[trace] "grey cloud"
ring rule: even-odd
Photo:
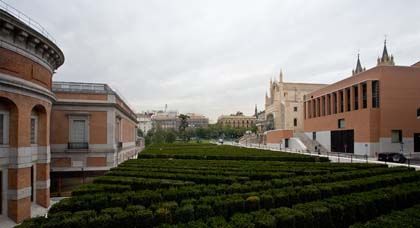
[[[389,36],[389,49],[398,64],[409,65],[420,60],[417,50],[420,50],[420,32],[417,25],[420,12],[420,2],[413,0],[403,1],[339,1],[327,0],[321,1],[233,0],[229,1],[185,0],[121,1],[103,0],[99,1],[87,0],[59,1],[55,0],[17,0],[9,2],[39,22],[56,38],[66,57],[66,62],[54,76],[56,80],[104,82],[118,89],[136,110],[163,108],[165,104],[182,112],[198,112],[208,115],[214,120],[220,115],[240,110],[251,115],[255,104],[262,107],[269,80],[278,76],[279,69],[283,68],[286,81],[303,82],[332,83],[350,75],[355,63],[358,49],[360,49],[362,64],[368,68],[374,66],[381,51],[384,33]]]

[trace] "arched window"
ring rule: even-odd
[[[294,125],[296,128],[297,124],[297,118],[294,118]]]
[[[418,108],[417,111],[417,119],[420,119],[420,108]]]

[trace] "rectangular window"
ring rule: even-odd
[[[351,111],[351,97],[350,88],[347,88],[345,91],[346,95],[347,105],[346,109],[347,111]]]
[[[335,93],[333,93],[333,114],[336,114],[337,112],[337,94]]]
[[[338,122],[338,128],[340,129],[345,128],[345,120],[343,119],[339,119]]]
[[[72,121],[71,136],[71,141],[77,143],[77,142],[82,143],[87,142],[87,133],[86,120],[74,120]]]
[[[361,102],[363,102],[362,107],[363,109],[367,108],[367,84],[365,83],[363,84],[362,85],[362,97],[363,101]]]
[[[378,80],[374,80],[373,82],[372,80],[372,107],[375,108],[379,108],[380,103],[379,88],[379,82]]]
[[[5,131],[4,127],[5,129],[4,122],[4,114],[0,114],[0,145],[4,144],[4,139]]]
[[[294,118],[294,125],[296,128],[297,124],[297,118]]]
[[[358,93],[358,86],[354,86],[353,88],[354,92],[354,101],[355,107],[354,105],[355,110],[358,110],[358,102],[359,98]]]
[[[326,105],[325,107],[326,103],[326,100],[324,95],[322,98],[322,116],[325,116],[325,111]]]
[[[31,117],[30,122],[30,143],[32,144],[36,144],[37,142],[37,124],[36,117]]]
[[[329,93],[327,96],[327,115],[331,115],[331,96]]]
[[[317,115],[318,117],[321,116],[321,99],[319,98],[317,98]]]
[[[315,140],[316,140],[316,132],[313,132],[312,135],[312,139]]]
[[[297,112],[298,111],[298,107],[294,107],[294,112]]]
[[[343,91],[339,91],[340,106],[340,111],[338,112],[342,112],[340,113],[344,112],[344,96]]]
[[[392,143],[401,143],[402,141],[402,130],[392,130],[391,135],[391,139]]]

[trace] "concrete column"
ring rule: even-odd
[[[347,89],[343,89],[342,92],[343,90],[343,97],[344,105],[342,106],[344,106],[343,110],[344,108],[343,112],[347,112],[347,108],[350,101],[349,102],[348,97],[347,93],[348,93]]]

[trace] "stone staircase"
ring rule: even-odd
[[[307,150],[312,151],[310,152],[315,152],[315,147],[317,146],[319,149],[321,154],[327,154],[329,151],[319,143],[315,140],[313,140],[304,133],[302,132],[295,132],[294,135],[294,137],[299,139],[307,148]]]

